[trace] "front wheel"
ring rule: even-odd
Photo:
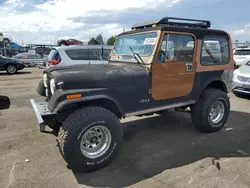
[[[74,169],[84,171],[90,171],[98,169],[105,166],[111,162],[115,157],[117,153],[121,146],[123,138],[123,133],[120,121],[113,113],[103,108],[99,107],[88,107],[77,110],[67,117],[63,123],[60,129],[58,139],[59,147],[64,158],[71,168]]]
[[[8,74],[15,74],[17,71],[17,67],[15,65],[11,64],[9,66],[8,64],[6,70]]]
[[[220,90],[211,88],[211,89],[206,89],[197,103],[191,107],[191,116],[195,127],[200,130],[204,132],[211,133],[216,132],[223,128],[228,119],[230,111],[230,103],[229,98],[226,93]]]

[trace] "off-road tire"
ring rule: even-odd
[[[16,65],[12,64],[8,64],[6,67],[6,70],[7,74],[13,74],[17,73],[17,69]],[[9,70],[11,66],[16,70],[12,71]]]
[[[229,116],[230,110],[230,103],[229,98],[226,93],[222,91],[217,89],[210,88],[205,90],[196,104],[191,107],[191,116],[194,126],[199,130],[203,132],[210,133],[216,132],[223,128],[227,121]],[[212,106],[216,101],[221,101],[224,105],[224,109],[225,109],[223,118],[217,123],[215,124],[210,120],[209,116],[210,110]]]
[[[123,137],[123,132],[121,124],[119,120],[116,115],[106,109],[99,107],[87,107],[76,110],[72,113],[66,118],[61,127],[58,136],[58,143],[61,153],[71,169],[87,172],[99,169],[107,165],[114,159],[120,148],[122,143]],[[106,152],[101,156],[97,158],[93,159],[86,157],[81,151],[80,145],[81,139],[85,132],[95,125],[101,125],[106,127],[110,131],[111,135],[111,142],[110,146]]]

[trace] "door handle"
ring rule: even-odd
[[[192,72],[193,68],[193,65],[191,63],[187,63],[186,65],[185,63],[186,68],[186,72]]]

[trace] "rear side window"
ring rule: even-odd
[[[208,36],[204,37],[202,45],[201,62],[202,65],[217,65],[228,64],[230,59],[229,48],[228,40],[224,37],[222,36]]]
[[[87,49],[75,49],[73,50],[66,50],[65,53],[73,60],[89,60],[89,50]]]
[[[27,58],[32,59],[37,59],[41,58],[37,55],[31,55],[33,54],[27,56],[29,57]]]
[[[102,50],[100,49],[74,49],[70,50],[66,50],[65,53],[73,60],[101,60],[101,56],[100,58],[101,54],[103,60],[108,60],[109,55],[111,51],[111,49],[104,49],[103,52],[103,56],[102,53]]]
[[[244,55],[242,56],[246,55],[250,55],[250,50],[235,50],[234,56],[235,55]]]
[[[49,62],[51,60],[61,60],[61,58],[57,50],[53,49],[52,49],[49,54],[48,57]]]

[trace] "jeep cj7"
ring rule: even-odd
[[[142,116],[156,113],[161,114],[168,109],[175,109],[181,111],[189,109],[194,126],[201,131],[209,133],[218,131],[224,126],[228,119],[230,111],[230,101],[227,93],[230,92],[234,67],[232,44],[230,36],[227,32],[211,29],[210,21],[176,18],[166,17],[159,20],[133,25],[131,31],[121,33],[117,38],[109,58],[109,64],[74,65],[65,67],[51,67],[43,73],[43,81],[46,91],[46,96],[31,100],[42,133],[47,125],[58,132],[58,139],[59,147],[64,158],[71,168],[76,168],[89,171],[101,168],[110,163],[115,157],[121,146],[123,139],[123,130],[120,119],[132,116]]]

